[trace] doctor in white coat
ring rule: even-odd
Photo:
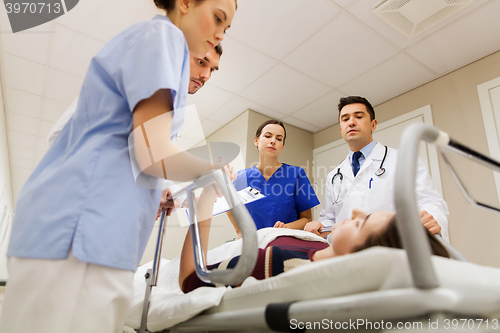
[[[360,209],[368,213],[383,211],[395,212],[394,195],[394,185],[398,155],[398,150],[384,146],[373,141],[372,134],[377,125],[373,108],[365,98],[357,96],[351,96],[340,99],[339,110],[339,116],[340,130],[343,138],[348,144],[350,150],[348,155],[341,164],[328,174],[326,183],[324,208],[321,212],[319,221],[313,221],[305,225],[304,230],[319,234],[321,229],[326,226],[334,226],[336,222],[341,222],[350,217],[354,208]],[[449,212],[446,202],[433,187],[432,179],[423,164],[419,159],[417,167],[416,188],[417,204],[421,220],[425,227],[433,233],[440,234],[445,240],[449,241],[448,232],[448,220]]]

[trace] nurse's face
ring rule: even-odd
[[[182,0],[183,4],[188,4],[180,7],[184,15],[178,27],[183,31],[191,54],[199,58],[204,58],[208,52],[214,48],[223,38],[224,33],[230,26],[236,10],[236,4],[235,0],[206,0],[201,2],[197,2],[193,0]]]
[[[260,136],[254,139],[254,142],[258,149],[261,154],[267,157],[276,157],[280,154],[283,149],[284,145],[284,128],[277,124],[268,124],[263,128]]]
[[[358,151],[372,141],[372,132],[376,129],[377,121],[376,119],[370,121],[370,116],[364,104],[356,103],[344,106],[341,111],[339,119],[340,125],[340,129],[343,139],[348,143],[349,147],[352,151]]]
[[[354,248],[365,243],[368,236],[377,233],[383,232],[394,215],[394,213],[384,212],[378,212],[369,214],[354,208],[351,219],[347,219],[341,222],[337,222],[334,230],[331,236],[331,240],[333,251],[336,256],[352,253]]]
[[[212,72],[218,70],[220,57],[216,50],[212,49],[202,58],[198,58],[190,54],[190,73],[189,94],[194,94],[210,79]]]

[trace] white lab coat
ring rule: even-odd
[[[326,226],[332,225],[337,221],[341,221],[351,217],[354,207],[369,213],[380,211],[390,211],[395,212],[394,193],[394,187],[398,154],[398,149],[388,148],[387,156],[384,163],[385,173],[379,177],[375,175],[384,156],[385,148],[382,144],[377,143],[372,152],[365,160],[355,178],[353,174],[350,162],[348,157],[338,166],[327,175],[324,207],[320,214],[319,222]],[[416,184],[417,204],[418,210],[425,210],[434,217],[441,227],[441,236],[449,242],[448,229],[448,221],[449,211],[445,201],[434,188],[432,180],[422,161],[418,158]],[[335,193],[332,193],[332,180],[339,167],[343,177],[342,184],[335,187]],[[338,175],[334,184],[340,184]],[[338,195],[340,202],[334,203]],[[340,187],[340,196],[336,191]]]

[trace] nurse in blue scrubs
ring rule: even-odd
[[[254,142],[259,152],[259,164],[255,167],[239,171],[237,178],[233,183],[237,191],[249,186],[260,191],[266,197],[246,205],[258,229],[269,227],[279,227],[303,230],[305,224],[312,220],[312,208],[320,204],[303,168],[279,162],[278,157],[284,148],[286,136],[286,130],[284,124],[277,120],[268,120],[259,126],[255,134]],[[230,213],[229,216],[239,236],[239,230]]]

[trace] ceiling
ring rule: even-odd
[[[490,54],[500,49],[500,0],[476,0],[473,4],[413,38],[409,39],[373,14],[373,7],[381,0],[238,0],[238,8],[234,21],[223,42],[224,51],[219,69],[200,92],[188,98],[188,104],[196,104],[200,123],[187,122],[180,141],[197,143],[248,109],[273,117],[310,132],[315,133],[337,123],[336,108],[339,97],[352,94],[366,96],[375,106]],[[0,70],[5,106],[14,198],[48,148],[46,139],[48,131],[78,94],[90,59],[113,36],[135,22],[151,19],[157,12],[151,0],[81,0],[73,10],[55,20],[23,32],[12,34],[4,7],[0,7]]]

